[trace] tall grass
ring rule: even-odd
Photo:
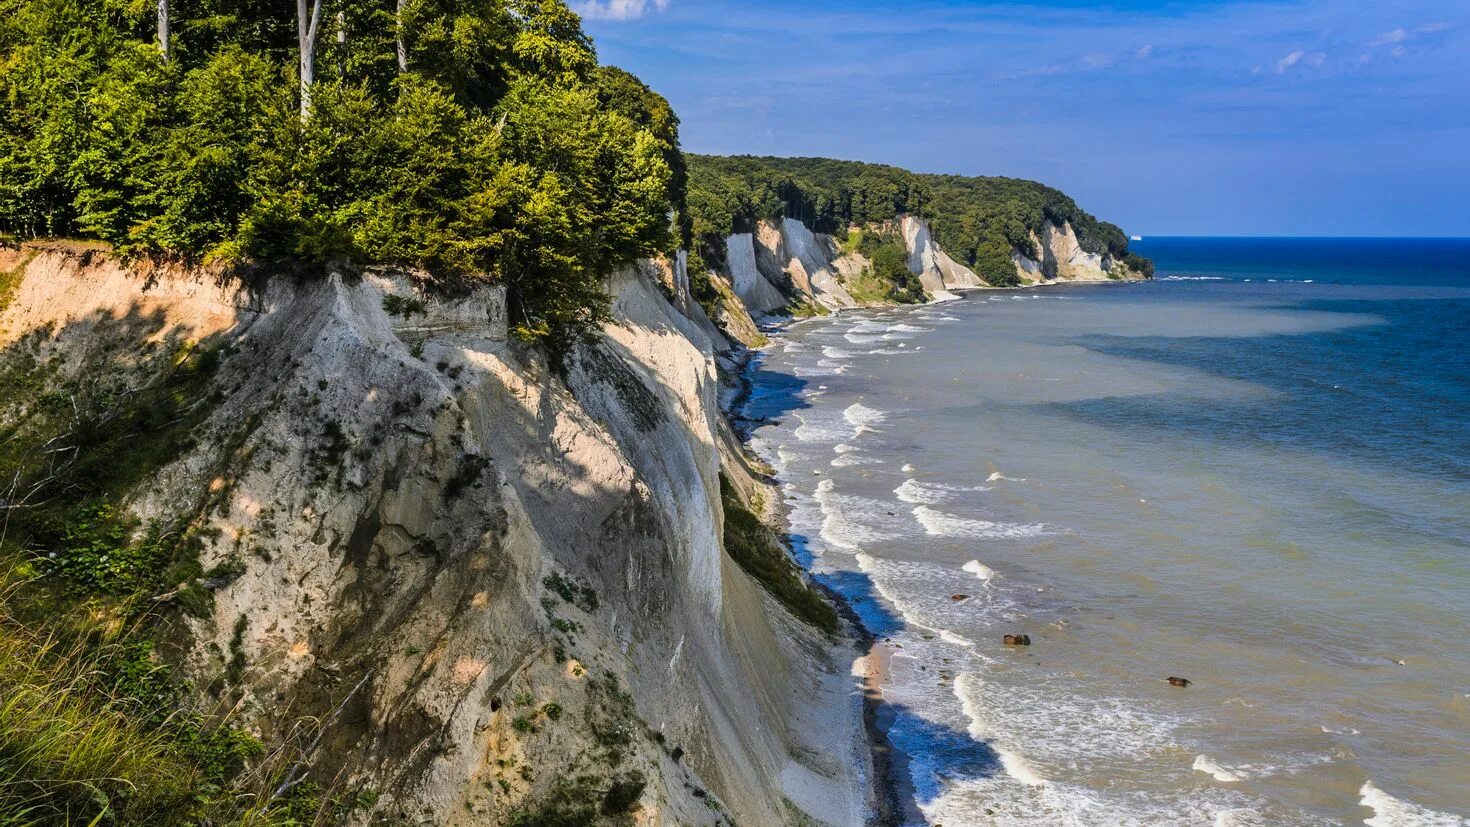
[[[130,656],[126,643],[99,642],[105,635],[80,633],[74,615],[37,621],[32,610],[14,611],[28,602],[29,568],[0,556],[0,827],[47,827],[64,825],[161,827],[202,824],[211,827],[278,827],[326,823],[330,810],[315,798],[278,798],[270,794],[294,755],[284,749],[259,758],[252,769],[223,780],[220,765],[240,760],[243,741],[220,722],[204,728],[165,694],[130,694],[117,680],[116,668]]]
[[[166,733],[136,722],[128,701],[108,696],[92,667],[94,653],[51,639],[41,638],[0,620],[0,825],[66,823],[86,823],[94,819],[130,823],[164,823],[171,814],[187,810],[190,795],[197,782],[198,771],[177,758]]]

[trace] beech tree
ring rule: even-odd
[[[297,11],[299,58],[300,112],[302,120],[307,120],[310,116],[312,101],[312,87],[315,82],[315,54],[324,4],[324,0],[297,0]]]
[[[395,21],[396,27],[396,55],[399,73],[407,72],[407,51],[404,33],[404,13],[406,0],[397,0]]]
[[[169,8],[168,0],[158,0],[157,9],[157,34],[158,46],[165,63],[170,59],[170,31]]]

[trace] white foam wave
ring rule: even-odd
[[[1006,476],[998,472],[994,472],[987,478],[987,482],[1007,481],[1010,482],[1026,482],[1027,480],[1020,478],[1014,478]]]
[[[844,419],[854,428],[853,435],[856,436],[865,432],[876,432],[876,426],[884,422],[888,416],[886,412],[865,406],[860,401],[848,407],[843,414]]]
[[[820,535],[822,539],[833,546],[851,551],[858,550],[868,544],[893,539],[896,535],[872,518],[882,513],[882,503],[861,498],[837,494],[833,479],[824,479],[818,484],[814,498],[820,506],[823,517]]]
[[[1173,275],[1161,278],[1160,281],[1214,281],[1225,280],[1225,277],[1211,276],[1191,276]]]
[[[1221,766],[1207,755],[1201,754],[1195,757],[1192,767],[1195,771],[1206,773],[1223,783],[1231,783],[1241,781],[1240,776]]]
[[[832,414],[813,410],[793,414],[802,424],[794,430],[794,434],[802,443],[835,443],[847,439],[851,432],[845,423]]]
[[[900,470],[906,473],[911,473],[916,470],[914,466],[909,463],[905,463]]]
[[[962,673],[955,681],[955,693],[961,703],[962,711],[969,721],[968,732],[973,740],[987,744],[996,751],[1003,768],[1010,777],[1026,785],[1035,787],[1044,785],[1046,781],[1020,753],[997,741],[983,709],[978,700],[981,696],[979,679],[970,673]]]
[[[1050,531],[1048,526],[1036,524],[1013,524],[961,518],[938,511],[927,505],[918,505],[913,510],[914,515],[930,536],[957,537],[984,539],[1022,539],[1043,536]]]
[[[901,323],[887,328],[888,333],[918,333],[931,332],[933,328],[918,326]]]
[[[1361,805],[1374,811],[1375,815],[1363,822],[1370,827],[1468,827],[1470,820],[1452,814],[1434,811],[1424,807],[1395,797],[1381,790],[1370,779],[1360,788]]]
[[[856,354],[852,352],[833,346],[825,346],[822,350],[824,356],[830,359],[847,359],[854,358]]]
[[[961,566],[963,571],[973,574],[979,579],[983,581],[988,582],[995,578],[996,574],[994,570],[976,560],[973,560]]]
[[[954,486],[937,483],[926,483],[910,478],[894,489],[894,493],[901,501],[912,504],[934,505],[963,499],[965,495],[991,490],[986,486]]]

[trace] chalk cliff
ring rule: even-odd
[[[54,389],[78,381],[113,381],[137,387],[168,369],[171,347],[209,347],[220,353],[209,409],[165,467],[126,495],[126,507],[145,521],[184,521],[202,537],[201,568],[230,573],[207,582],[214,609],[201,615],[168,610],[172,659],[193,681],[200,710],[220,709],[270,747],[299,742],[313,778],[371,795],[349,822],[450,825],[501,824],[565,795],[601,798],[610,788],[626,791],[639,824],[863,824],[872,804],[870,761],[850,669],[856,651],[797,620],[723,550],[722,472],[757,512],[763,495],[720,411],[715,354],[730,345],[690,296],[683,260],[641,263],[609,278],[614,318],[595,339],[574,346],[559,366],[508,336],[504,291],[490,285],[453,298],[422,291],[411,273],[331,267],[321,276],[278,274],[251,284],[180,266],[128,265],[104,253],[43,246],[0,249],[0,268],[19,278],[0,313],[2,358],[53,367],[43,380]],[[843,301],[824,242],[794,227],[782,227],[782,244],[817,298]],[[755,313],[775,311],[785,299],[758,269],[750,236],[730,241],[734,289]],[[0,399],[0,424],[28,401]]]
[[[711,275],[729,286],[752,318],[779,314],[805,306],[831,311],[873,304],[856,299],[848,288],[869,269],[869,261],[859,253],[846,251],[832,236],[812,232],[803,222],[788,218],[760,222],[755,232],[731,235],[727,240],[727,259],[722,271]],[[1039,236],[1033,235],[1033,251],[1012,250],[1011,258],[1020,283],[1028,285],[1067,282],[1135,280],[1143,277],[1107,255],[1085,252],[1071,224],[1046,221]],[[954,299],[956,290],[983,288],[990,286],[969,267],[953,259],[933,237],[926,220],[904,215],[899,222],[857,229],[899,235],[906,251],[908,269],[917,276],[930,300]]]

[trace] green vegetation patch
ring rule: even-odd
[[[0,271],[0,314],[7,310],[15,294],[19,287],[26,268],[39,252],[31,250],[24,253],[15,267],[9,270]]]
[[[721,474],[721,493],[725,515],[724,536],[725,550],[738,564],[796,617],[829,634],[836,634],[839,628],[838,615],[828,600],[807,582],[775,532],[745,506],[726,476]]]
[[[850,293],[854,298],[867,303],[890,303],[905,304],[922,303],[928,299],[918,276],[909,270],[907,248],[896,232],[884,233],[853,227],[843,245],[843,249],[863,256],[869,260],[869,266],[862,275],[847,285]]]

